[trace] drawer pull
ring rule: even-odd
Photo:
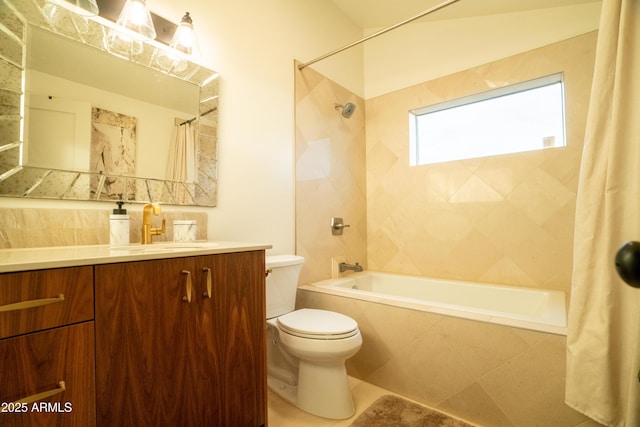
[[[205,266],[202,270],[207,273],[206,274],[206,290],[203,294],[203,298],[204,297],[212,298],[212,283],[211,272],[211,268]]]
[[[63,392],[66,390],[66,386],[65,381],[59,381],[56,388],[51,390],[35,394],[16,401],[13,403],[20,404],[26,403],[28,404],[37,401],[42,400],[55,395]]]
[[[58,297],[53,298],[49,298],[37,299],[19,302],[0,306],[0,312],[6,312],[25,309],[47,305],[62,302],[64,301],[64,295],[59,293]]]
[[[192,286],[192,281],[191,272],[187,270],[182,270],[182,274],[186,275],[186,296],[183,296],[182,300],[185,302],[189,303],[191,302]]]

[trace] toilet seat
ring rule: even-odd
[[[324,310],[312,309],[300,309],[281,316],[277,318],[277,322],[278,328],[287,333],[302,338],[331,340],[332,339],[342,339],[352,337],[358,333],[358,327],[357,322],[349,317],[339,313]]]

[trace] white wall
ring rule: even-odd
[[[368,99],[437,78],[593,31],[598,29],[601,2],[590,2],[571,6],[532,10],[527,12],[497,14],[466,18],[443,20],[417,21],[367,42],[364,49],[365,88],[364,98]],[[367,29],[368,35],[379,29]],[[502,82],[494,82],[499,86]]]

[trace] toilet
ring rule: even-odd
[[[279,255],[266,257],[268,272],[266,281],[267,343],[267,384],[272,391],[295,406],[305,411],[322,417],[334,419],[343,419],[351,417],[355,412],[344,361],[357,353],[363,342],[356,321],[345,315],[327,310],[305,309],[295,310],[296,294],[299,274],[304,261],[303,257],[291,255]]]

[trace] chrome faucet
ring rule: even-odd
[[[163,218],[161,227],[152,227],[151,223],[153,215],[159,215],[161,212],[160,205],[157,203],[149,203],[144,206],[143,211],[143,218],[142,229],[141,244],[152,244],[152,235],[159,235],[164,234],[165,230],[165,221]]]
[[[348,270],[351,270],[355,272],[359,272],[363,271],[363,267],[358,263],[353,264],[349,264],[345,262],[341,262],[340,264],[339,262],[339,272],[344,272]]]

